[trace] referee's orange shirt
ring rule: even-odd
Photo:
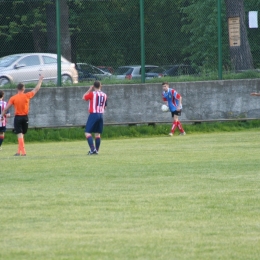
[[[15,95],[10,98],[8,103],[13,105],[15,109],[15,115],[22,115],[20,116],[28,115],[29,111],[29,107],[30,99],[35,95],[34,92],[29,92],[25,93],[19,93]]]

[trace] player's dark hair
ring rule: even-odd
[[[93,85],[94,85],[95,88],[99,89],[101,85],[101,82],[99,81],[95,81]]]
[[[167,85],[165,84],[169,85],[169,83],[167,82],[163,82],[162,85]]]
[[[17,89],[20,90],[21,90],[25,87],[24,84],[20,83],[17,85]]]
[[[4,95],[4,93],[1,89],[0,91],[0,97],[1,99]]]

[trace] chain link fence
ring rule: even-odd
[[[140,18],[142,14],[140,10],[140,0],[8,0],[0,0],[0,57],[18,53],[40,52],[57,53],[57,26],[60,30],[60,43],[62,56],[74,63],[87,63],[107,69],[112,73],[120,66],[131,65],[140,65],[142,56],[141,49],[141,29]],[[218,7],[215,0],[143,0],[144,6],[144,50],[145,64],[160,66],[184,64],[193,68],[186,73],[196,72],[200,75],[205,75],[205,79],[210,75],[217,75],[219,60],[218,27]],[[249,11],[258,11],[260,7],[260,0],[246,1],[222,0],[221,11],[221,36],[222,68],[225,75],[229,74],[231,78],[234,72],[260,69],[260,35],[259,28],[249,28]],[[230,19],[238,17],[239,35],[229,26]],[[57,3],[59,3],[60,25],[57,24],[56,13]],[[236,40],[240,42],[241,46],[232,46]],[[250,77],[258,77],[257,72]],[[231,44],[232,36],[235,40]]]

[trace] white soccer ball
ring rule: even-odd
[[[163,104],[161,107],[161,109],[164,113],[165,112],[169,111],[169,107],[167,105]]]

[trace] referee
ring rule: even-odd
[[[41,87],[43,79],[43,76],[40,75],[38,83],[32,91],[25,93],[25,85],[21,83],[20,82],[17,86],[17,91],[18,93],[10,98],[7,105],[3,111],[2,113],[2,117],[4,117],[8,110],[11,106],[14,106],[15,111],[14,124],[14,130],[17,135],[18,141],[18,148],[17,153],[14,154],[14,156],[26,156],[26,152],[24,142],[24,133],[25,135],[28,129],[28,115],[29,111],[30,99],[34,97]]]

